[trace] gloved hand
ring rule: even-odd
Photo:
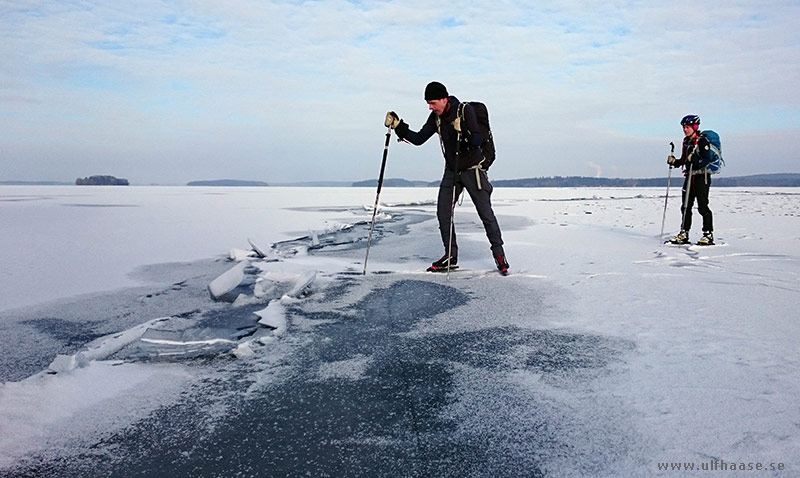
[[[392,127],[390,128],[395,129],[400,125],[401,121],[397,114],[393,111],[387,112],[384,125],[387,127]]]
[[[677,158],[674,157],[674,155],[670,154],[667,159],[667,163],[672,166],[677,162]]]

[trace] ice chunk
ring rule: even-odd
[[[229,257],[231,260],[239,262],[252,257],[256,256],[256,252],[251,250],[246,250],[235,248],[231,248],[229,252]]]
[[[293,298],[298,298],[316,277],[317,271],[307,271],[302,273],[295,283],[290,291],[286,295]]]
[[[258,323],[274,329],[274,334],[282,334],[287,329],[287,322],[285,314],[285,309],[282,303],[278,300],[272,300],[266,308],[259,311],[253,312],[261,318]]]
[[[57,355],[48,367],[49,371],[57,373],[66,372],[87,366],[92,361],[105,359],[120,350],[124,347],[140,339],[150,327],[169,319],[168,317],[162,317],[138,325],[130,329],[99,338],[87,344],[86,349],[79,352],[73,355]]]
[[[264,301],[261,297],[255,296],[251,296],[243,293],[238,295],[231,305],[234,308],[238,308],[247,306],[255,304],[263,303]]]
[[[139,347],[143,355],[151,357],[181,357],[186,358],[216,355],[227,352],[236,347],[238,343],[235,337],[231,337],[231,331],[226,329],[192,329],[180,331],[152,329],[148,329],[140,340]]]
[[[257,298],[262,298],[275,291],[276,287],[275,282],[269,280],[265,277],[260,277],[256,279],[254,287],[254,296]]]
[[[244,260],[215,279],[209,284],[208,289],[211,295],[214,299],[218,299],[227,293],[232,291],[244,281],[244,270],[249,264],[249,260]]]
[[[71,371],[77,368],[82,368],[88,365],[89,361],[83,353],[80,352],[73,355],[68,355],[58,354],[48,367],[49,372],[61,373]]]
[[[248,341],[238,345],[235,349],[234,348],[231,352],[235,357],[240,358],[247,358],[253,356],[254,352],[252,346],[252,341]]]
[[[249,243],[251,247],[253,252],[255,253],[257,257],[262,258],[266,258],[267,254],[261,249],[249,238],[248,239],[248,243]]]

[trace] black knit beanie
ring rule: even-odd
[[[433,81],[428,84],[425,89],[425,101],[437,100],[449,97],[446,87],[441,83]]]

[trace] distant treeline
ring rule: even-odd
[[[421,181],[409,180],[397,178],[384,179],[383,186],[388,187],[431,187],[438,186],[439,181],[429,182],[431,181]],[[377,187],[377,179],[370,180],[360,181],[352,183],[352,187]]]
[[[269,185],[267,183],[259,181],[225,179],[221,179],[219,180],[208,180],[192,181],[186,184],[189,186],[213,186],[236,187],[264,187]]]
[[[574,177],[556,177],[547,177],[507,180],[496,180],[491,183],[498,187],[657,187],[666,185],[667,178],[601,178],[572,176]],[[800,174],[765,174],[751,176],[729,177],[721,175],[712,175],[712,183],[714,187],[800,187]],[[678,174],[678,182],[682,181],[682,176]]]
[[[524,188],[547,187],[658,187],[665,186],[667,182],[667,177],[659,178],[603,178],[576,176],[553,176],[545,177],[503,180],[493,180],[492,184],[497,187],[519,187]],[[779,174],[767,174],[733,177],[727,177],[723,175],[712,175],[712,183],[714,187],[800,187],[800,174],[786,173]],[[394,178],[385,180],[383,185],[387,187],[438,187],[439,181],[428,182],[424,181],[411,181]],[[377,187],[377,179],[354,182],[352,187]],[[682,182],[682,176],[676,172],[673,176],[674,181]]]
[[[9,181],[0,181],[0,185],[25,186],[59,186],[71,185],[75,184],[70,182],[50,181],[26,181],[13,180]]]
[[[718,176],[713,178],[713,183],[715,186],[732,187],[800,187],[800,174],[765,174],[758,175],[735,177]]]

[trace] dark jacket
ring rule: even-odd
[[[684,166],[684,174],[688,174],[690,165],[691,165],[692,174],[702,174],[706,172],[705,168],[713,159],[713,154],[710,148],[710,144],[704,135],[698,133],[697,138],[685,137],[683,141],[682,152],[681,157],[675,162],[674,167]]]
[[[456,118],[460,101],[454,96],[448,96],[448,105],[440,118],[432,110],[427,120],[418,132],[412,131],[404,123],[397,127],[395,131],[399,138],[418,146],[426,142],[430,137],[439,132],[446,168],[451,170],[456,169],[461,172],[479,164],[484,157],[479,146],[483,140],[482,136],[479,131],[476,115],[469,103],[465,103],[464,112],[464,117],[466,124],[461,126],[462,132],[460,145],[458,141],[458,133],[453,126],[453,122]]]

